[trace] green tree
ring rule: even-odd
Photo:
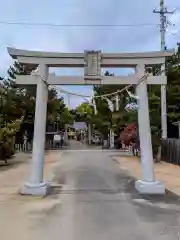
[[[167,121],[170,123],[174,122],[179,121],[180,117],[180,106],[179,102],[180,98],[180,44],[178,44],[178,46],[177,50],[173,56],[168,58],[167,57],[166,64],[167,86]],[[149,103],[150,115],[151,128],[153,133],[157,132],[160,137],[161,133],[161,93],[160,86],[154,85],[149,85],[148,88]],[[156,75],[158,71],[159,73],[159,67],[155,67],[154,66],[153,71]]]
[[[77,122],[86,122],[86,124],[91,124],[92,126],[92,120],[94,116],[94,113],[92,105],[88,102],[84,102],[82,103],[73,110],[74,117],[75,115],[74,120]]]
[[[171,122],[179,121],[180,117],[180,103],[179,105],[180,97],[180,44],[178,44],[178,47],[176,53],[171,57],[167,60],[167,65],[166,63],[167,69],[167,76],[168,80],[167,89],[167,98],[168,112],[167,110],[168,121]]]
[[[106,139],[108,135],[109,131],[109,129],[112,125],[112,114],[110,109],[109,108],[108,103],[106,99],[103,99],[98,97],[98,98],[95,99],[97,111],[97,113],[93,118],[92,120],[96,130],[100,132],[103,136]],[[94,96],[104,95],[107,92],[100,86],[94,86]]]
[[[132,123],[135,118],[136,120],[136,112],[129,112],[125,111],[125,106],[129,103],[133,101],[134,100],[129,98],[127,92],[123,92],[119,94],[119,100],[120,98],[119,105],[119,111],[111,112],[109,108],[108,103],[106,99],[98,98],[97,100],[98,112],[97,116],[98,116],[99,123],[98,128],[101,128],[101,131],[105,131],[106,136],[109,130],[107,129],[111,128],[118,134],[125,126],[128,122]],[[101,85],[99,86],[95,86],[94,89],[95,95],[102,95],[112,93],[122,89],[126,86],[124,85]],[[107,76],[114,76],[114,74],[110,74],[107,70],[104,75]],[[113,100],[111,95],[109,98],[113,103],[115,110],[115,101]],[[133,86],[130,90],[132,91],[134,90]]]
[[[3,114],[3,122],[9,122],[21,118],[23,115],[23,121],[20,128],[20,133],[19,137],[21,137],[25,130],[29,129],[33,130],[35,111],[36,90],[36,86],[27,86],[29,85],[18,86],[15,81],[17,75],[29,75],[36,67],[30,67],[26,65],[21,64],[15,61],[13,65],[8,69],[8,77],[4,79],[1,77],[1,107]],[[47,115],[47,125],[51,122],[56,120],[57,116],[62,114],[62,121],[72,122],[72,117],[66,108],[64,103],[64,99],[60,97],[55,89],[49,89],[48,92]]]

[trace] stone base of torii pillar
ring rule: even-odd
[[[135,187],[139,193],[144,194],[158,194],[162,195],[165,194],[165,189],[164,185],[160,182],[156,181],[150,182],[139,180],[135,182]]]
[[[33,184],[28,182],[26,183],[25,183],[21,189],[20,193],[23,195],[41,196],[45,196],[49,193],[50,187],[50,185],[46,182],[39,183],[37,184],[38,183]]]

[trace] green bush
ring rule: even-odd
[[[15,151],[14,148],[11,143],[5,142],[7,143],[1,143],[0,148],[0,160],[5,160],[10,158],[14,155]]]
[[[15,136],[17,132],[18,132],[20,128],[20,124],[22,123],[23,119],[24,118],[22,118],[13,122],[4,124],[1,128],[0,131],[0,160],[5,160],[10,158],[14,155],[15,151],[14,146],[15,140]]]
[[[5,146],[5,150],[6,158],[11,158],[14,154],[14,149],[11,143],[6,143]]]

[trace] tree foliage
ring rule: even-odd
[[[100,132],[104,135],[107,135],[108,131],[108,128],[112,128],[119,134],[123,129],[126,132],[128,124],[133,124],[138,125],[137,111],[125,111],[125,106],[129,103],[136,101],[129,98],[126,92],[125,92],[120,95],[120,100],[119,104],[120,108],[118,112],[112,113],[110,110],[106,99],[96,98],[97,115],[90,114],[92,115],[88,119],[95,127]],[[178,49],[172,57],[167,58],[166,63],[166,71],[168,83],[167,84],[167,116],[168,122],[173,123],[171,122],[179,121],[180,113],[180,106],[179,102],[180,98],[180,44],[178,44]],[[150,120],[153,143],[156,147],[160,143],[161,129],[161,90],[160,85],[148,85],[149,109]],[[95,96],[115,92],[125,87],[121,85],[117,86],[108,86],[101,85],[99,86],[94,86],[94,92]],[[154,66],[152,69],[153,74],[158,75],[160,70],[160,66]],[[108,76],[114,75],[106,71],[105,75]],[[135,85],[130,90],[131,92],[135,92]]]
[[[21,139],[22,141],[22,136],[25,130],[29,131],[32,140],[33,133],[35,112],[36,90],[36,86],[25,85],[21,86],[17,85],[15,81],[17,75],[27,75],[31,74],[32,70],[35,70],[35,66],[31,67],[21,64],[15,61],[13,65],[8,69],[7,74],[7,78],[1,78],[0,86],[1,120],[1,136],[7,133],[7,131],[9,135],[9,130],[10,124],[14,123],[14,133],[16,133],[16,139]],[[48,92],[47,115],[47,124],[50,124],[56,121],[57,117],[60,117],[62,128],[67,123],[72,123],[72,117],[69,111],[66,107],[64,103],[64,99],[58,95],[58,92],[54,89],[49,89]],[[19,126],[17,123],[21,118],[21,123]]]
[[[180,106],[179,102],[180,98],[180,46],[178,43],[178,47],[175,53],[172,57],[168,57],[166,61],[166,65],[167,85],[167,121],[171,124],[174,122],[179,121],[180,117]],[[160,136],[161,130],[161,87],[157,85],[149,85],[148,88],[149,101],[150,115],[151,128],[153,133],[158,132],[159,137]],[[153,71],[158,71],[158,67],[153,69],[155,70]]]
[[[169,123],[175,122],[180,120],[180,106],[179,102],[180,98],[180,44],[178,44],[177,50],[173,56],[167,58],[166,63],[167,85],[167,119]],[[153,135],[160,136],[161,134],[161,90],[160,85],[148,85],[149,108],[150,112],[149,111],[150,116],[151,130]],[[115,130],[119,131],[126,128],[127,125],[133,123],[138,124],[137,119],[137,111],[125,111],[125,107],[128,103],[132,101],[132,99],[129,99],[126,93],[121,94],[121,98],[119,116],[117,114],[111,114],[111,120],[109,120],[110,124],[115,125]],[[94,91],[102,94],[115,92],[125,86],[98,86],[98,92],[96,87]],[[155,66],[152,70],[153,74],[158,75],[160,68],[160,66]],[[130,89],[134,93],[135,86]],[[105,74],[106,76],[110,75],[107,71]],[[115,119],[113,116],[115,115]],[[107,110],[107,105],[106,108]]]
[[[108,132],[108,129],[112,129],[117,133],[118,133],[124,128],[128,121],[129,122],[133,122],[136,116],[135,112],[131,113],[124,110],[126,105],[131,101],[128,96],[126,92],[124,92],[119,95],[120,98],[119,103],[119,111],[112,112],[109,108],[108,103],[106,99],[99,98],[98,97],[96,101],[97,107],[97,112],[98,110],[97,117],[98,120],[95,124],[99,130],[103,135],[106,134],[107,136]],[[112,93],[125,87],[124,85],[115,85],[117,86],[109,85],[102,85],[98,86],[94,86],[94,90],[95,96],[98,95],[102,95]],[[114,76],[114,74],[112,74],[107,71],[106,70],[105,75],[106,76]],[[111,96],[107,98],[112,101],[114,105],[114,110],[115,108],[115,101],[111,99]]]

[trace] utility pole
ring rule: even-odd
[[[156,13],[160,15],[160,31],[161,47],[161,51],[165,51],[166,49],[166,41],[165,37],[166,31],[166,27],[167,21],[166,14],[172,14],[175,12],[173,11],[168,11],[166,7],[164,7],[164,0],[160,0],[160,9],[158,12],[155,8],[153,11],[153,13]],[[167,137],[167,113],[166,96],[166,85],[161,85],[161,121],[162,135],[162,139],[166,139]],[[163,71],[165,67],[164,65],[162,68],[162,74],[165,74],[165,71]]]

